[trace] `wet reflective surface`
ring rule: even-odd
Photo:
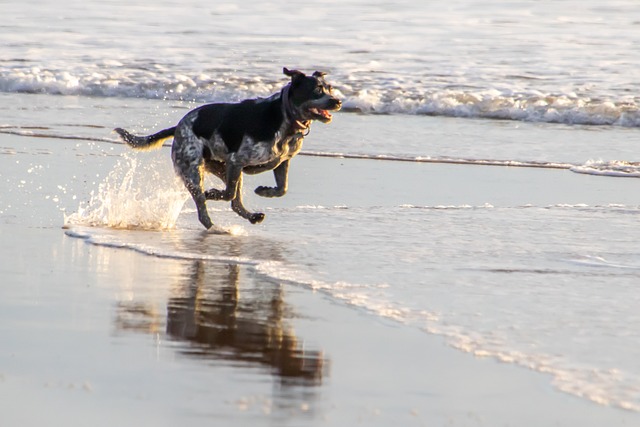
[[[207,265],[201,261],[195,261],[190,268],[190,275],[172,289],[168,303],[166,332],[172,338],[190,344],[179,351],[183,354],[195,357],[228,360],[238,364],[244,363],[258,365],[266,368],[283,383],[292,382],[311,385],[319,384],[326,373],[324,367],[325,361],[321,352],[316,350],[305,350],[295,333],[287,324],[285,316],[292,314],[284,299],[283,290],[278,286],[268,285],[262,289],[257,288],[241,292],[239,288],[240,272],[239,265]]]
[[[234,365],[258,367],[265,370],[285,384],[318,385],[327,374],[327,363],[322,351],[305,347],[303,338],[297,336],[290,321],[301,316],[286,301],[286,295],[280,282],[256,272],[251,264],[242,265],[244,259],[267,259],[271,262],[278,262],[285,258],[287,251],[276,241],[256,236],[218,236],[199,231],[177,231],[160,233],[116,230],[104,230],[97,235],[95,229],[89,242],[101,246],[122,246],[123,234],[129,242],[126,247],[144,253],[142,243],[156,245],[155,253],[167,258],[167,263],[176,266],[170,283],[167,288],[166,301],[159,304],[144,300],[145,289],[154,285],[143,280],[132,284],[131,294],[117,303],[114,327],[121,332],[149,333],[173,342],[179,354],[190,357],[229,362]],[[78,229],[67,232],[72,236],[82,235],[82,231]],[[192,260],[170,259],[177,254],[183,258],[206,258]],[[224,263],[217,260],[234,259],[240,263]]]

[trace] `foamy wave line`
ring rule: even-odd
[[[599,126],[612,125],[626,127],[640,127],[640,105],[633,99],[614,100],[583,97],[574,94],[549,94],[536,91],[521,92],[491,89],[471,91],[463,90],[434,89],[424,93],[418,93],[410,88],[394,89],[382,89],[352,93],[346,92],[344,108],[362,112],[377,113],[388,113],[507,120],[578,125],[595,125]]]
[[[570,163],[566,162],[513,160],[459,158],[440,156],[402,156],[381,154],[377,155],[371,154],[358,154],[331,152],[305,151],[298,154],[305,156],[352,159],[396,161],[401,162],[469,165],[484,166],[493,166],[550,169],[566,169],[576,173],[600,176],[640,178],[640,162],[633,162],[616,160],[608,161],[600,160],[596,161],[590,160],[583,164]]]
[[[582,367],[573,366],[571,362],[560,359],[556,356],[541,354],[534,354],[508,349],[506,344],[498,342],[487,342],[482,336],[464,331],[460,328],[436,322],[426,318],[422,329],[428,333],[445,337],[448,344],[452,347],[480,358],[489,358],[504,363],[515,365],[538,372],[551,375],[553,384],[558,390],[593,402],[604,406],[608,406],[636,412],[640,412],[640,401],[636,388],[627,386],[630,380],[628,373],[624,373],[616,369],[605,369],[586,366]],[[640,383],[640,378],[634,378],[635,383]]]
[[[636,265],[624,264],[610,261],[600,256],[586,255],[582,255],[564,260],[570,263],[579,265],[584,266],[600,268],[611,268],[615,269],[636,270],[640,270],[640,265]]]
[[[640,178],[640,162],[636,162],[620,161],[616,160],[612,161],[607,161],[599,160],[597,161],[591,160],[582,165],[574,165],[569,169],[573,172],[585,174],[614,177],[621,177]]]
[[[442,210],[480,210],[484,209],[491,210],[507,210],[511,209],[522,210],[528,209],[561,210],[579,210],[592,211],[590,210],[599,211],[604,210],[608,211],[617,210],[615,211],[634,212],[640,211],[640,207],[614,203],[610,204],[596,205],[591,205],[580,203],[574,204],[570,204],[536,205],[530,204],[511,206],[495,206],[489,203],[479,205],[414,205],[408,204],[400,205],[399,208],[404,209]]]
[[[554,386],[560,391],[589,400],[598,404],[640,412],[640,402],[636,393],[625,386],[622,373],[616,370],[572,366],[571,362],[560,360],[556,357],[543,354],[532,354],[510,349],[508,343],[496,342],[495,337],[490,341],[478,334],[448,323],[435,313],[424,310],[416,311],[389,301],[385,301],[376,296],[372,297],[366,290],[387,288],[387,284],[375,285],[358,285],[340,282],[333,283],[321,281],[311,277],[305,277],[297,270],[278,262],[257,263],[254,267],[258,272],[268,277],[297,286],[301,286],[326,295],[335,300],[372,315],[410,326],[416,326],[427,333],[445,338],[447,344],[456,349],[480,358],[490,358],[501,362],[515,365],[552,376]]]
[[[472,205],[435,205],[431,206],[427,205],[417,205],[407,204],[398,206],[403,209],[413,209],[436,210],[467,210],[490,209],[494,209],[493,205],[489,203],[484,203],[486,204],[476,206]]]
[[[455,164],[468,165],[518,167],[561,169],[569,169],[577,165],[571,163],[557,162],[535,161],[502,160],[496,159],[480,159],[458,158],[442,156],[430,157],[432,156],[402,156],[382,154],[358,154],[331,152],[305,151],[298,154],[305,156],[370,160],[379,160],[405,162],[420,163],[432,163]]]
[[[163,251],[148,245],[119,241],[115,239],[87,232],[74,228],[69,228],[65,230],[65,234],[70,237],[81,239],[92,245],[104,247],[130,250],[145,255],[161,258],[180,260],[207,261],[251,266],[259,264],[258,261],[235,256],[227,256],[200,254],[182,251]]]
[[[621,99],[599,99],[581,96],[574,93],[551,94],[534,90],[522,91],[507,89],[452,89],[436,87],[430,88],[417,87],[413,82],[406,82],[399,79],[391,82],[377,81],[353,81],[350,76],[337,74],[334,79],[337,92],[344,102],[344,110],[370,113],[426,115],[588,125],[613,125],[627,127],[640,127],[640,106],[636,100],[629,97]],[[231,71],[214,76],[204,73],[186,73],[172,72],[162,67],[143,70],[121,66],[95,68],[91,67],[74,70],[43,69],[38,67],[11,68],[0,70],[0,91],[5,92],[56,94],[82,96],[127,97],[208,102],[212,101],[225,102],[260,96],[266,96],[279,90],[284,80],[266,80],[259,78],[236,75]]]
[[[284,80],[278,81],[265,81],[255,78],[247,78],[229,73],[222,73],[215,77],[205,73],[188,74],[170,71],[161,66],[152,66],[145,70],[125,67],[122,63],[111,66],[85,66],[76,70],[33,67],[19,67],[0,70],[0,92],[104,97],[121,97],[155,99],[206,101],[214,99],[222,101],[235,101],[249,97],[266,96],[281,88]]]

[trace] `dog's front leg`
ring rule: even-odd
[[[263,197],[279,197],[283,196],[286,192],[288,187],[288,180],[289,160],[285,160],[287,161],[282,162],[278,167],[274,169],[274,175],[276,183],[276,187],[259,186],[255,189],[255,193]]]
[[[235,198],[232,200],[231,205],[233,211],[243,218],[247,219],[249,221],[253,224],[259,223],[263,221],[266,216],[262,213],[254,213],[249,211],[244,207],[242,199],[242,175],[241,175],[238,182],[238,190]]]

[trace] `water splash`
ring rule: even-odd
[[[171,170],[165,159],[155,159],[146,155],[144,160],[139,159],[137,153],[126,153],[96,190],[92,191],[90,201],[80,205],[77,211],[65,217],[65,225],[96,226],[123,229],[165,230],[174,228],[185,201],[188,199],[188,194],[183,185]]]

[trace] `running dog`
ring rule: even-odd
[[[325,73],[316,71],[310,77],[300,71],[284,68],[282,72],[292,80],[279,92],[267,98],[248,99],[238,103],[216,103],[204,105],[189,112],[175,126],[148,136],[136,136],[121,128],[114,129],[128,145],[135,149],[150,149],[160,147],[165,139],[173,137],[172,158],[176,173],[180,176],[196,204],[199,221],[209,230],[213,225],[206,207],[206,200],[218,200],[231,201],[231,207],[237,214],[254,224],[264,221],[265,214],[256,212],[249,212],[242,204],[242,173],[255,174],[273,170],[276,187],[258,186],[254,192],[263,197],[281,197],[287,192],[289,161],[301,150],[303,139],[308,133],[312,120],[328,123],[332,120],[331,112],[341,109],[341,101],[333,95],[332,88],[324,79]],[[227,187],[223,190],[214,189],[203,190],[203,171],[210,172],[222,180]]]

